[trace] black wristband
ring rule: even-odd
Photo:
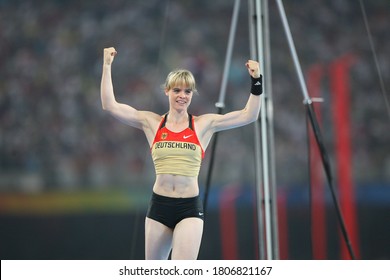
[[[251,75],[251,93],[254,95],[258,96],[262,94],[263,92],[263,86],[262,75],[259,75],[261,76],[257,78],[253,78]]]

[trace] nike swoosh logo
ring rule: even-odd
[[[183,138],[186,139],[192,136],[193,135],[184,135]]]

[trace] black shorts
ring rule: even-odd
[[[199,196],[187,198],[174,198],[162,196],[157,194],[153,192],[152,196],[147,213],[147,217],[159,222],[172,229],[182,220],[186,218],[195,217],[204,220],[203,206],[201,200]]]

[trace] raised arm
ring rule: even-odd
[[[251,93],[245,107],[242,110],[234,111],[221,115],[217,114],[207,114],[199,117],[199,122],[202,127],[207,134],[242,126],[248,124],[257,120],[259,113],[261,105],[261,100],[260,96],[262,87],[262,79],[259,64],[258,62],[250,60],[247,61],[246,66],[251,77],[252,84]]]
[[[118,103],[115,98],[113,86],[112,81],[111,69],[111,65],[117,52],[112,46],[111,48],[104,48],[104,57],[102,74],[101,85],[101,100],[103,109],[107,111],[116,118],[121,121],[137,128],[142,128],[140,120],[138,115],[138,111],[132,107],[124,104]]]
[[[104,48],[104,57],[102,74],[101,83],[101,100],[103,109],[109,112],[113,116],[122,122],[129,125],[144,131],[149,141],[152,139],[156,128],[161,118],[160,116],[154,113],[146,111],[141,111],[137,110],[131,106],[117,102],[115,98],[113,86],[112,81],[111,70],[111,66],[114,59],[117,53],[114,47]]]

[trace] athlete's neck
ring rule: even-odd
[[[176,111],[172,110],[168,112],[167,122],[174,124],[180,124],[184,122],[188,122],[189,116],[189,114],[185,111],[177,112],[179,111]]]

